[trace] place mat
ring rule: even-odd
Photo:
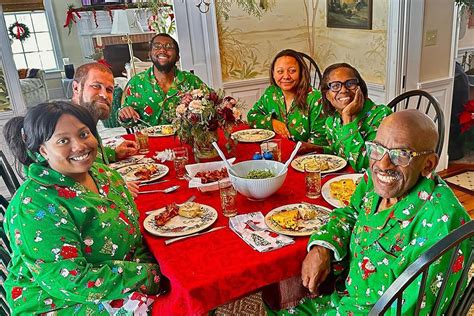
[[[444,180],[450,184],[457,186],[459,189],[463,189],[465,191],[469,191],[470,193],[474,193],[474,171],[464,171],[464,172],[445,178]]]

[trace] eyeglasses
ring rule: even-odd
[[[157,42],[153,42],[155,43],[151,43],[151,45],[150,45],[153,50],[158,50],[162,49],[167,50],[171,50],[175,49],[175,48],[174,44],[170,43],[166,43],[164,44]]]
[[[412,159],[412,158],[424,155],[433,153],[435,151],[423,151],[419,152],[413,151],[406,149],[389,149],[379,144],[373,142],[365,141],[366,148],[369,158],[374,160],[379,161],[388,153],[390,159],[393,164],[398,166],[405,167],[409,165]]]
[[[339,92],[342,88],[343,84],[348,90],[353,90],[357,88],[358,84],[358,79],[350,79],[344,82],[338,81],[334,81],[327,84],[328,88],[333,92]]]

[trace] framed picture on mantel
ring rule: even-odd
[[[327,0],[327,27],[338,28],[363,29],[372,29],[372,0]]]

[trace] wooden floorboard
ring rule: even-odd
[[[471,219],[474,219],[474,195],[465,191],[459,189],[454,186],[448,184],[451,188],[461,203],[466,209],[470,215]],[[474,164],[461,164],[451,163],[447,166],[449,168],[438,173],[442,178],[446,178],[456,174],[463,170],[474,170]]]

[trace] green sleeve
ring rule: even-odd
[[[349,247],[353,228],[354,228],[362,203],[363,198],[367,189],[367,184],[365,179],[363,178],[357,187],[351,199],[350,205],[346,207],[334,209],[331,213],[329,222],[318,231],[312,234],[309,241],[307,250],[309,251],[313,245],[320,245],[333,251],[335,261],[340,261],[350,254]]]
[[[133,261],[110,260],[99,263],[88,262],[81,250],[82,241],[81,234],[65,206],[59,205],[56,212],[45,211],[40,221],[35,217],[34,210],[44,210],[50,202],[39,195],[30,194],[35,198],[27,205],[14,205],[12,211],[16,215],[10,228],[11,240],[15,240],[15,236],[21,236],[20,242],[15,245],[15,251],[19,252],[38,284],[53,297],[62,297],[66,300],[79,303],[92,302],[98,300],[110,300],[125,297],[132,291],[136,291],[148,294],[157,294],[159,290],[159,282],[160,270],[158,264],[131,262]],[[51,238],[44,238],[39,242],[34,241],[38,230],[42,231],[43,236],[51,236]],[[62,276],[67,272],[67,277]]]
[[[322,146],[326,146],[327,144],[325,122],[326,119],[322,112],[322,104],[320,101],[321,93],[312,93],[308,99],[308,104],[310,107],[310,118],[309,116],[310,124],[310,137],[308,138],[308,142],[317,145]]]
[[[247,115],[247,120],[249,125],[253,128],[261,128],[271,130],[273,130],[272,121],[273,116],[277,114],[276,107],[276,103],[272,100],[273,96],[272,87],[269,87],[249,111]]]
[[[115,162],[117,159],[115,150],[113,148],[106,146],[104,146],[104,150],[105,154],[106,155],[109,162],[110,163]]]

